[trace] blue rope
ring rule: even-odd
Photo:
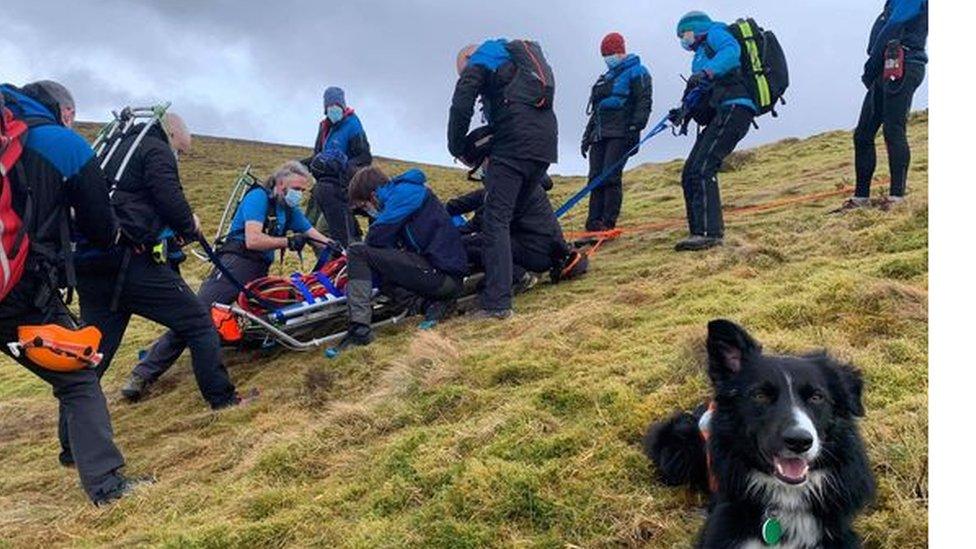
[[[571,209],[581,200],[604,183],[611,173],[620,168],[626,163],[630,156],[634,153],[646,142],[669,127],[669,121],[667,116],[666,116],[655,126],[635,145],[629,150],[616,162],[593,179],[583,188],[570,198],[561,206],[555,212],[556,218],[561,217]]]

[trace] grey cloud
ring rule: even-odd
[[[125,104],[170,98],[198,132],[309,145],[321,114],[320,91],[327,85],[341,85],[361,116],[377,154],[447,164],[451,162],[445,142],[448,107],[455,79],[454,55],[462,45],[495,36],[532,37],[541,41],[556,71],[561,161],[554,171],[580,173],[586,170],[577,145],[585,122],[584,107],[590,85],[604,68],[597,47],[604,33],[614,30],[625,34],[629,49],[641,55],[655,78],[655,120],[677,101],[682,85],[678,75],[687,73],[691,58],[678,47],[673,31],[675,20],[691,6],[682,1],[527,2],[523,0],[465,1],[368,1],[338,3],[291,0],[261,1],[174,1],[136,2],[113,0],[85,3],[49,0],[8,0],[5,12],[19,30],[2,46],[20,50],[29,67],[25,74],[1,75],[0,80],[57,78],[74,88],[84,118],[103,118],[109,109]],[[761,119],[761,128],[746,139],[751,144],[853,125],[863,92],[859,77],[868,30],[883,2],[760,0],[734,3],[706,0],[694,6],[724,20],[750,14],[778,32],[790,55],[793,84],[780,119]],[[663,135],[638,156],[638,161],[669,159],[686,153],[692,141]],[[925,85],[916,98],[916,107],[928,104]],[[811,24],[829,18],[830,24]]]

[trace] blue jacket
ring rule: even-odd
[[[713,100],[716,106],[740,105],[749,108],[754,112],[759,112],[744,85],[741,67],[741,49],[739,43],[729,31],[726,23],[714,22],[706,31],[704,40],[696,47],[691,69],[693,74],[704,72],[714,81]]]
[[[906,49],[906,62],[926,64],[928,60],[926,49],[928,30],[928,0],[887,0],[883,10],[872,27],[867,51],[868,59],[865,65],[865,78],[872,79],[879,77],[883,69],[883,56],[888,42],[893,39],[898,39]]]
[[[372,163],[372,158],[369,144],[362,123],[352,109],[347,109],[344,118],[337,123],[333,125],[328,118],[322,120],[315,140],[313,156],[306,160],[306,165],[310,164],[315,155],[327,149],[334,148],[343,152],[347,157],[350,164],[357,169]]]
[[[605,138],[617,138],[640,132],[646,125],[652,109],[652,82],[650,74],[637,55],[629,54],[616,66],[600,76],[592,90],[589,105],[591,116],[582,140],[587,143],[597,142]]]
[[[380,212],[370,227],[365,240],[368,245],[381,248],[405,248],[423,257],[437,270],[453,276],[462,277],[468,273],[467,256],[461,240],[461,236],[440,200],[426,185],[426,175],[418,169],[412,169],[396,177],[376,191]]]

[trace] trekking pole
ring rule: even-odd
[[[245,285],[238,280],[221,261],[210,245],[202,235],[198,234],[197,241],[215,268],[243,293],[250,299],[252,299],[269,312],[277,310],[277,308],[273,303],[258,295]]]
[[[222,214],[217,228],[213,238],[215,242],[223,235],[224,226],[230,215],[231,205],[233,204],[242,187],[247,187],[255,178],[250,174],[251,164],[248,164],[242,171],[240,176],[236,180]]]
[[[593,179],[583,188],[571,197],[562,205],[556,210],[555,214],[557,218],[561,217],[571,209],[581,200],[595,189],[602,185],[612,172],[620,168],[626,163],[630,156],[636,152],[643,144],[669,127],[669,120],[667,115],[656,125],[635,145],[629,150],[616,162]]]

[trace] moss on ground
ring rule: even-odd
[[[158,474],[157,485],[104,510],[87,506],[74,473],[57,466],[56,405],[47,386],[7,360],[0,369],[0,546],[329,547],[636,546],[686,546],[701,522],[701,498],[653,482],[652,469],[640,453],[639,439],[648,421],[701,402],[709,392],[700,364],[705,322],[720,315],[743,323],[770,349],[787,352],[823,347],[865,371],[867,415],[862,424],[879,487],[878,499],[857,523],[869,547],[922,547],[927,535],[927,114],[916,113],[909,128],[914,155],[908,204],[890,214],[868,209],[839,217],[825,215],[841,197],[729,218],[726,246],[698,255],[677,255],[670,250],[682,229],[628,234],[599,251],[586,278],[559,286],[544,285],[517,300],[517,316],[509,322],[484,324],[460,318],[423,333],[412,324],[384,331],[377,343],[329,362],[321,354],[245,353],[226,357],[233,378],[241,388],[260,387],[264,395],[255,406],[213,414],[205,409],[184,356],[143,404],[125,406],[116,395],[138,352],[160,334],[159,327],[136,320],[104,381],[119,443],[133,472]],[[806,139],[792,139],[740,153],[721,180],[728,206],[747,206],[851,185],[852,155],[849,132],[833,132]],[[299,148],[202,137],[181,165],[189,199],[212,231],[235,173],[248,162],[265,175],[279,162],[306,154]],[[681,218],[680,162],[640,166],[627,172],[623,226]],[[471,188],[458,170],[428,167],[433,187],[444,197]],[[554,203],[581,186],[580,178],[557,178]],[[193,259],[186,270],[193,285],[206,273]],[[581,226],[583,207],[568,216],[568,228]],[[409,163],[380,160],[380,165],[406,167]]]

